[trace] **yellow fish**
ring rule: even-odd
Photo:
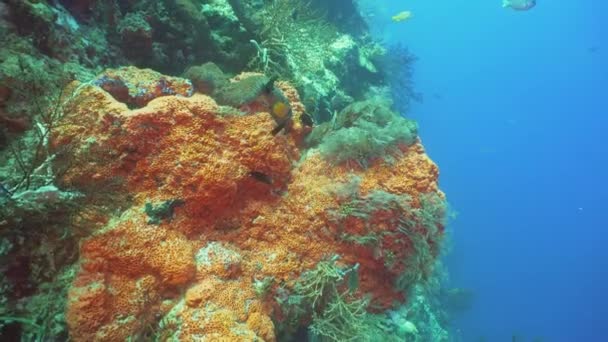
[[[288,117],[290,109],[289,105],[282,101],[277,101],[272,107],[272,114],[275,118],[277,121],[284,120]]]
[[[280,131],[284,129],[287,132],[289,128],[289,124],[292,119],[292,109],[285,95],[278,89],[274,87],[274,83],[278,77],[275,76],[269,80],[264,88],[264,92],[267,100],[270,105],[270,113],[277,124],[277,127],[271,131],[272,135],[276,135]]]
[[[412,16],[412,15],[411,11],[403,11],[393,16],[392,17],[392,21],[397,22],[405,21],[411,18]]]

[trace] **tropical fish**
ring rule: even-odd
[[[262,172],[256,171],[251,171],[249,174],[251,177],[260,182],[270,185],[272,185],[273,182],[271,177],[268,175]]]
[[[525,11],[530,9],[534,7],[536,4],[536,0],[503,0],[502,5],[502,7],[509,7],[515,10],[521,11]]]
[[[265,87],[265,91],[268,102],[270,106],[270,113],[277,124],[277,126],[271,132],[272,135],[275,135],[283,129],[287,127],[288,123],[290,123],[292,118],[292,111],[291,106],[288,101],[284,94],[278,89],[274,87],[274,83],[278,77],[273,77],[268,82]]]
[[[274,117],[279,120],[282,121],[287,118],[290,114],[291,109],[289,105],[286,101],[281,100],[277,100],[272,106],[271,110]]]
[[[392,17],[392,21],[397,22],[399,22],[407,20],[411,18],[412,16],[412,15],[411,11],[403,11],[393,16]]]
[[[314,125],[314,121],[310,115],[306,113],[303,113],[300,117],[301,123],[306,126],[311,127]]]

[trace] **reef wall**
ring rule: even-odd
[[[96,194],[87,192],[88,188],[103,189],[120,179],[120,192],[128,197],[128,208],[117,215],[105,217],[106,224],[83,241],[80,251],[80,269],[69,292],[68,322],[73,340],[121,340],[136,335],[157,318],[167,322],[159,332],[187,341],[197,336],[229,338],[234,341],[275,340],[275,324],[284,325],[291,297],[300,296],[294,288],[304,272],[337,255],[335,270],[355,268],[352,276],[359,279],[349,296],[369,296],[369,304],[379,310],[389,308],[394,301],[403,301],[408,289],[416,280],[429,274],[442,237],[443,194],[437,188],[437,167],[428,159],[419,143],[394,146],[392,161],[375,158],[364,168],[346,163],[335,165],[314,150],[307,151],[307,157],[301,157],[302,137],[311,129],[301,124],[302,106],[294,88],[282,82],[279,86],[288,97],[294,111],[294,121],[289,133],[274,136],[270,133],[275,123],[267,108],[255,113],[228,114],[209,96],[197,94],[190,97],[165,96],[154,99],[141,108],[131,110],[102,89],[92,85],[72,85],[77,89],[53,141],[54,149],[72,143],[71,154],[62,157],[76,162],[60,180],[61,186],[86,192],[93,201]],[[307,296],[332,296],[320,288],[310,288]],[[349,276],[346,271],[332,282]],[[257,75],[242,75],[240,81]],[[280,305],[274,298],[286,297]]]
[[[434,277],[434,267],[444,239],[445,197],[438,187],[438,168],[425,153],[414,122],[391,108],[390,89],[383,88],[393,63],[384,64],[387,50],[366,35],[366,26],[350,0],[340,6],[287,0],[264,2],[174,0],[120,2],[85,1],[8,1],[0,5],[0,124],[0,186],[0,255],[4,277],[0,285],[0,335],[16,339],[70,339],[77,341],[149,340],[288,341],[307,335],[310,340],[334,341],[357,340],[445,340],[445,330],[420,291],[422,285]]]

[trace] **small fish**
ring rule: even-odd
[[[411,19],[412,15],[412,12],[410,11],[403,11],[391,17],[392,21],[396,22],[400,22],[405,21]]]
[[[270,106],[270,113],[277,124],[277,126],[271,131],[271,135],[275,135],[285,128],[287,131],[288,125],[292,118],[292,110],[288,100],[282,92],[274,87],[274,82],[278,79],[275,75],[269,81],[264,88],[267,99]]]
[[[262,172],[256,171],[252,171],[248,174],[256,180],[263,183],[270,185],[274,184],[273,183],[273,181],[271,177],[266,174]]]
[[[290,114],[291,109],[288,103],[284,102],[286,101],[278,100],[280,101],[275,102],[272,107],[272,113],[275,118],[276,119],[281,120],[285,120],[291,113]]]
[[[536,6],[536,0],[503,0],[502,5],[503,8],[509,7],[515,10],[520,11],[526,11]]]
[[[302,124],[309,127],[313,127],[314,123],[313,119],[312,118],[309,114],[305,113],[304,113],[300,116],[300,120]]]

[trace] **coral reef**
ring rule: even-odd
[[[411,82],[411,54],[389,50],[371,38],[354,1],[137,0],[133,1],[64,0],[60,1],[9,0],[0,4],[0,273],[0,339],[99,341],[141,340],[280,341],[306,337],[312,341],[374,340],[403,341],[445,340],[441,322],[422,288],[434,279],[434,268],[444,237],[445,197],[438,187],[438,169],[425,153],[414,121],[404,118],[410,100],[415,97]],[[391,97],[387,85],[408,89],[404,98]],[[392,84],[395,68],[405,68],[403,84]]]
[[[157,323],[155,317],[163,317],[157,334],[179,338],[232,336],[236,340],[275,340],[274,323],[288,318],[297,327],[324,311],[312,304],[296,318],[289,318],[289,307],[273,300],[276,296],[298,296],[301,278],[318,281],[318,276],[306,276],[306,270],[323,262],[328,256],[338,254],[341,268],[356,269],[358,281],[351,296],[343,297],[334,283],[333,297],[317,301],[335,315],[340,306],[359,306],[362,313],[368,302],[378,310],[404,300],[409,288],[429,274],[443,234],[443,195],[437,188],[437,169],[416,140],[390,142],[398,151],[391,162],[378,158],[369,161],[366,168],[351,168],[352,163],[327,161],[313,148],[302,160],[299,137],[306,128],[297,119],[302,112],[296,93],[287,83],[281,85],[292,103],[295,118],[289,134],[272,136],[273,118],[263,107],[248,115],[224,116],[213,98],[199,93],[189,97],[171,95],[155,98],[140,109],[131,109],[94,84],[72,85],[79,89],[51,140],[54,149],[71,143],[71,154],[61,156],[54,163],[79,161],[58,180],[60,185],[97,196],[89,191],[92,182],[101,189],[118,177],[123,180],[121,189],[132,198],[131,206],[118,217],[106,217],[107,224],[82,243],[80,250],[81,267],[70,291],[67,318],[73,340],[123,339],[143,334],[146,326]],[[268,176],[268,183],[251,176],[252,170]],[[309,296],[329,296],[317,285]],[[210,320],[194,327],[190,321],[203,316]],[[272,279],[260,295],[261,279]],[[319,331],[330,329],[319,321],[314,327]],[[346,278],[346,270],[328,283]],[[257,75],[241,75],[240,82]],[[145,69],[139,77],[152,76]]]
[[[409,54],[403,55],[386,49],[371,39],[355,2],[348,0],[335,2],[283,0],[246,2],[238,0],[165,0],[159,1],[142,0],[129,2],[75,1],[62,1],[61,4],[29,1],[10,1],[2,8],[6,18],[0,27],[3,45],[14,54],[33,55],[42,60],[76,64],[98,72],[107,67],[130,64],[153,69],[166,74],[177,75],[192,66],[213,62],[223,70],[236,73],[246,70],[266,73],[270,76],[279,75],[293,84],[302,95],[303,103],[317,122],[330,121],[334,112],[341,110],[344,99],[355,98],[361,100],[370,87],[378,87],[393,83],[387,81],[409,82],[411,75],[401,73],[401,69],[409,71],[414,59]],[[397,91],[393,94],[403,103],[417,94],[411,90],[405,94]]]

